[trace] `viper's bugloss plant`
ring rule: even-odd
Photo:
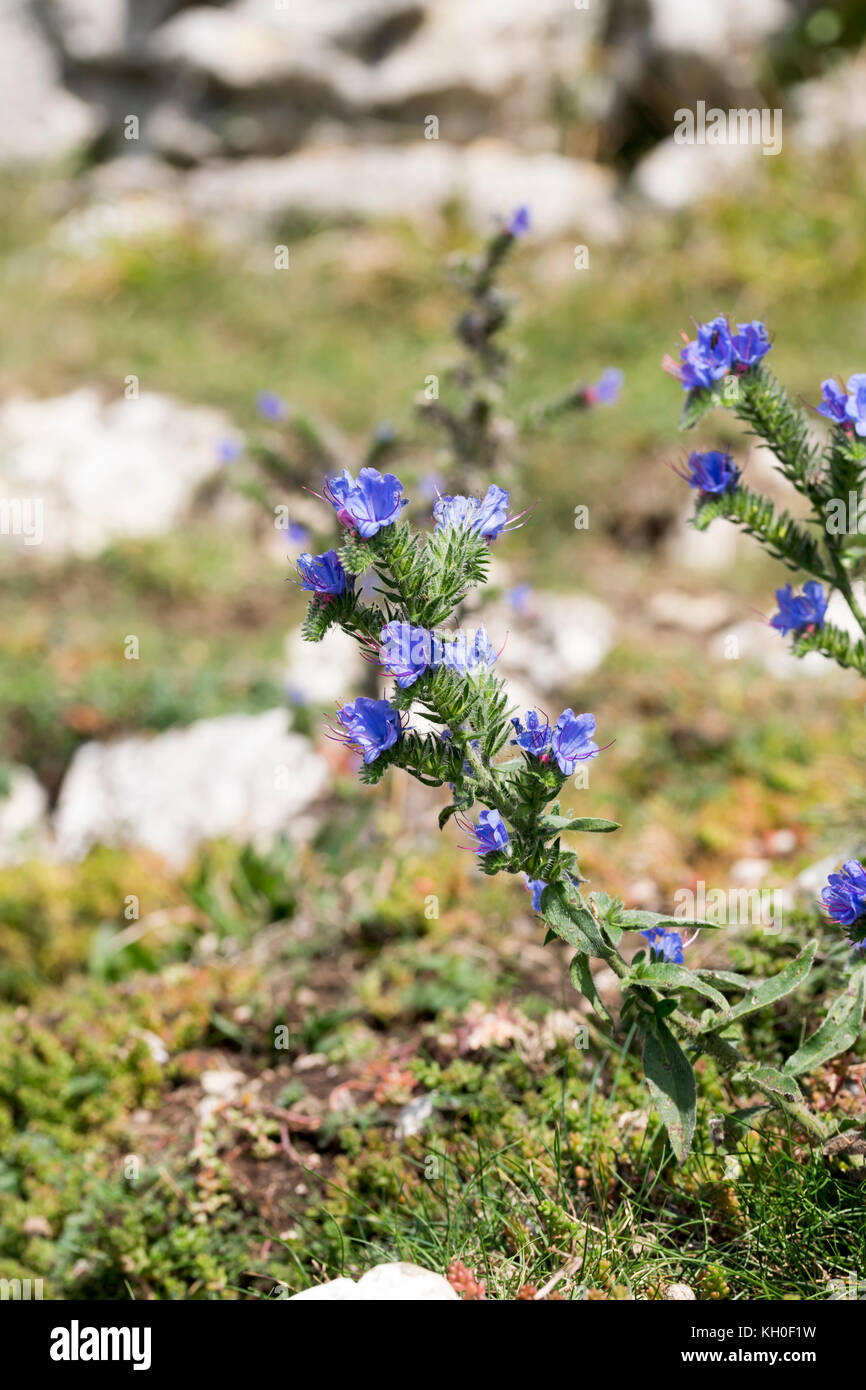
[[[453,819],[483,874],[519,874],[548,930],[545,941],[561,938],[575,949],[569,975],[606,1028],[634,1030],[642,1039],[646,1079],[678,1159],[689,1152],[696,1121],[695,1059],[706,1052],[724,1069],[821,1138],[826,1127],[803,1103],[796,1075],[841,1048],[842,1024],[835,1020],[817,1032],[780,1071],[742,1058],[729,1034],[741,1018],[785,996],[805,977],[816,949],[813,941],[778,975],[749,987],[739,1003],[731,1004],[724,991],[743,992],[741,977],[686,966],[684,933],[703,924],[628,908],[604,892],[583,893],[577,852],[564,840],[574,834],[616,832],[616,822],[562,812],[559,799],[580,763],[601,757],[594,714],[566,709],[552,722],[538,710],[514,711],[497,668],[497,645],[482,627],[470,634],[456,626],[468,590],[486,581],[491,545],[503,545],[511,519],[509,493],[493,482],[482,496],[451,496],[438,499],[429,528],[418,530],[408,518],[400,479],[366,468],[357,480],[347,473],[327,481],[320,497],[331,504],[344,531],[336,559],[348,579],[343,587],[314,585],[303,634],[316,643],[335,625],[353,636],[394,683],[385,698],[358,697],[338,710],[330,732],[363,756],[358,773],[366,784],[377,784],[390,768],[401,768],[427,786],[449,789],[450,797],[438,816],[441,830]],[[601,999],[590,966],[591,959],[603,961],[621,981],[622,1001],[617,1019]],[[642,933],[647,946],[627,960],[620,950],[625,932]],[[846,1017],[849,1023],[863,1012],[863,979]],[[311,573],[309,556],[298,563],[302,579]],[[355,583],[372,571],[374,584]]]
[[[722,314],[697,325],[695,338],[686,340],[678,362],[666,355],[661,364],[686,390],[680,427],[692,428],[716,406],[729,408],[770,451],[778,472],[807,503],[808,515],[797,520],[743,481],[743,473],[727,453],[692,453],[681,475],[697,493],[693,524],[701,532],[720,517],[740,526],[789,569],[806,576],[799,593],[788,583],[776,590],[777,610],[768,622],[783,637],[791,636],[795,656],[818,652],[866,677],[866,617],[854,588],[866,569],[863,516],[866,469],[866,373],[853,373],[845,385],[829,377],[820,383],[821,399],[813,409],[829,423],[829,435],[822,444],[813,437],[807,407],[794,403],[764,362],[773,345],[765,326],[758,321],[732,326]],[[844,996],[831,1005],[825,1023],[784,1066],[785,1076],[811,1068],[854,1045],[863,1023],[866,965],[856,964]],[[862,949],[866,940],[866,871],[857,859],[847,861],[840,872],[831,874],[820,901],[831,920],[847,928],[850,945]],[[855,638],[825,618],[833,590],[844,598],[861,635]]]
[[[379,471],[402,447],[410,453],[421,451],[429,426],[436,435],[435,475],[424,479],[431,493],[461,493],[460,505],[479,507],[473,523],[482,528],[498,526],[496,490],[488,491],[491,480],[508,481],[522,433],[533,433],[561,416],[616,404],[623,386],[623,373],[616,367],[605,368],[595,382],[575,381],[551,398],[524,409],[508,403],[507,390],[514,360],[502,337],[512,320],[516,299],[503,291],[498,280],[510,255],[532,232],[531,209],[520,205],[496,227],[479,253],[453,256],[447,267],[448,278],[465,305],[454,320],[453,333],[461,352],[456,361],[434,362],[414,403],[414,413],[423,430],[379,421],[370,431],[367,444],[354,466],[360,470],[343,500],[349,513],[358,510],[359,532],[363,537],[384,520],[383,508],[398,500],[389,496],[388,473],[380,485],[381,495],[374,499],[364,485],[365,468]],[[331,431],[273,391],[262,390],[256,401],[264,429],[260,435],[245,441],[229,436],[218,443],[218,459],[226,470],[226,481],[272,516],[279,507],[282,527],[289,534],[293,494],[325,473],[333,478],[338,495],[345,486],[345,451]],[[454,499],[443,495],[438,505],[443,515]]]

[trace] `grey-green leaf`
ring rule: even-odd
[[[792,1076],[813,1070],[830,1059],[847,1051],[855,1045],[861,1031],[866,1000],[866,964],[857,967],[852,974],[847,989],[832,1004],[824,1021],[820,1026],[784,1064],[784,1071]]]
[[[643,1055],[644,1067],[650,1092],[666,1129],[677,1160],[682,1163],[690,1151],[696,1123],[696,1084],[693,1069],[676,1039],[663,1022],[656,1020],[651,1031],[646,1036]]]
[[[803,1098],[800,1089],[793,1076],[787,1075],[773,1067],[762,1064],[754,1064],[746,1067],[737,1073],[737,1078],[747,1080],[756,1088],[772,1095],[778,1095],[789,1101],[794,1102]]]
[[[568,889],[563,882],[547,885],[542,894],[541,905],[542,916],[556,934],[580,951],[590,955],[603,957],[607,950],[594,917],[584,905],[578,893]]]
[[[643,961],[632,971],[632,980],[637,983],[654,985],[663,989],[676,989],[689,988],[709,999],[722,1010],[727,1010],[728,1000],[708,982],[684,966],[671,962]]]
[[[740,1002],[715,1019],[709,1027],[705,1027],[703,1031],[715,1031],[752,1014],[786,996],[799,986],[807,978],[817,947],[817,941],[811,940],[801,951],[782,971],[768,979],[764,980],[748,991]]]
[[[587,954],[579,953],[573,959],[570,965],[570,978],[574,988],[588,1000],[595,1012],[604,1021],[613,1024],[612,1018],[598,993],[591,971]]]

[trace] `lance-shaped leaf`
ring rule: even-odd
[[[719,1008],[726,1011],[728,1007],[728,1000],[709,983],[684,966],[673,962],[649,961],[643,960],[634,966],[626,983],[640,983],[668,990],[689,988],[709,999]]]
[[[709,411],[722,403],[721,393],[716,392],[708,388],[693,388],[687,393],[682,409],[679,422],[679,428],[684,430],[694,428]]]
[[[567,832],[585,832],[608,833],[621,828],[620,823],[601,818],[590,817],[572,818],[568,816],[556,815],[546,815],[537,821],[538,827],[545,836]]]
[[[690,1151],[696,1122],[696,1083],[692,1067],[673,1034],[661,1020],[655,1018],[645,1039],[643,1059],[647,1082],[654,1102],[666,1129],[677,1160],[682,1163]]]
[[[586,954],[580,953],[573,958],[569,970],[572,986],[588,1000],[596,1014],[605,1022],[612,1024],[613,1020],[611,1015],[601,999],[591,972],[588,958]]]
[[[762,1064],[752,1064],[738,1070],[733,1079],[746,1081],[756,1089],[772,1096],[778,1096],[791,1102],[796,1102],[803,1097],[795,1078],[770,1066]]]
[[[742,1001],[725,1012],[703,1028],[703,1032],[716,1031],[752,1014],[786,996],[799,986],[808,975],[817,947],[817,942],[813,940],[782,970],[774,976],[761,982],[747,992]]]
[[[618,924],[625,930],[641,932],[658,928],[683,932],[698,929],[718,930],[723,924],[682,918],[636,909],[625,909],[618,915]]]
[[[542,893],[541,904],[542,915],[552,931],[580,951],[593,956],[604,957],[608,950],[601,935],[597,924],[578,893],[563,882],[557,882],[547,886]]]
[[[605,934],[613,945],[617,946],[622,937],[623,931],[620,920],[624,907],[622,900],[600,891],[595,891],[589,894],[589,899],[594,913],[600,923]]]
[[[855,1045],[861,1031],[866,1000],[866,964],[857,967],[852,975],[847,988],[832,1004],[823,1023],[784,1064],[784,1071],[792,1076],[811,1071],[832,1058],[846,1052]]]

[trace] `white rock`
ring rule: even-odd
[[[425,1094],[410,1101],[402,1108],[397,1118],[395,1129],[395,1139],[400,1140],[416,1135],[421,1132],[434,1112],[433,1095]]]
[[[331,713],[336,702],[348,695],[358,693],[358,687],[367,669],[356,640],[340,629],[333,628],[328,631],[322,641],[314,646],[304,640],[300,628],[289,634],[286,643],[286,666],[284,676],[284,685],[288,698],[293,702],[307,704]]]
[[[387,107],[428,98],[430,111],[443,111],[447,135],[454,138],[448,123],[449,102],[463,91],[480,101],[485,97],[501,100],[516,91],[547,90],[558,73],[573,80],[583,67],[600,20],[596,10],[580,15],[577,22],[559,0],[534,0],[530,7],[521,0],[474,0],[470,6],[463,0],[437,0],[437,4],[427,6],[423,24],[379,66],[376,76],[380,105]]]
[[[668,1301],[696,1301],[696,1293],[687,1285],[679,1283],[667,1285],[663,1290],[662,1299]]]
[[[599,667],[613,644],[616,626],[613,614],[603,603],[586,595],[533,594],[531,609],[525,614],[517,614],[511,606],[500,604],[483,607],[478,614],[473,614],[472,630],[483,621],[494,646],[503,648],[496,668],[510,679],[523,680],[529,689],[543,692],[559,691],[565,694]],[[574,699],[579,701],[579,691],[575,689]]]
[[[663,627],[675,628],[698,634],[712,632],[728,622],[732,613],[732,603],[728,596],[721,594],[691,594],[682,590],[663,590],[651,595],[647,605],[648,612],[653,621]]]
[[[737,527],[731,522],[721,519],[714,521],[706,532],[698,532],[689,523],[693,513],[693,505],[687,502],[665,544],[665,553],[670,562],[678,566],[699,572],[710,573],[727,569],[734,563],[743,543],[743,538]]]
[[[345,101],[363,100],[369,88],[366,71],[360,62],[336,48],[323,49],[277,21],[276,6],[271,9],[271,22],[250,18],[240,11],[197,5],[173,16],[150,38],[149,51],[158,60],[213,79],[226,88],[245,93],[271,88],[282,88],[295,100],[303,93],[320,100],[329,93]]]
[[[796,114],[794,133],[797,142],[811,149],[820,149],[858,139],[866,129],[866,54],[861,52],[855,58],[842,61],[823,76],[799,85],[790,92],[789,100]]]
[[[6,796],[0,795],[0,865],[16,864],[35,857],[40,857],[47,851],[49,838],[47,815],[48,798],[45,790],[32,772],[27,767],[15,766],[9,770],[9,790]]]
[[[654,47],[668,52],[700,54],[714,64],[729,58],[733,50],[756,50],[766,37],[782,28],[789,18],[789,9],[786,0],[726,0],[725,5],[695,5],[692,0],[649,0],[649,37]]]
[[[799,873],[796,880],[796,884],[801,893],[811,899],[816,899],[827,882],[829,875],[838,871],[842,863],[854,853],[853,849],[845,851],[840,847],[839,851],[820,860],[808,866]]]
[[[231,428],[226,414],[210,408],[187,406],[162,395],[144,392],[138,399],[122,399],[104,403],[97,390],[85,388],[44,401],[15,396],[0,407],[0,491],[5,499],[40,506],[42,541],[47,552],[95,555],[111,540],[126,536],[154,536],[169,530],[183,519],[201,482],[216,470],[216,442]],[[31,536],[13,534],[8,539],[32,544]]]
[[[587,161],[570,159],[557,154],[526,155],[503,141],[490,139],[463,147],[423,140],[401,145],[314,145],[293,155],[213,164],[191,171],[182,187],[185,206],[191,214],[238,238],[299,211],[330,218],[403,218],[426,221],[454,199],[462,202],[475,225],[485,234],[520,202],[532,206],[534,233],[542,238],[582,232],[600,242],[617,240],[623,229],[623,215],[615,199],[615,179],[611,172]]]
[[[366,1272],[358,1282],[343,1278],[303,1291],[288,1301],[300,1299],[322,1301],[459,1301],[458,1295],[443,1276],[411,1263],[397,1262],[379,1265]]]
[[[759,887],[764,883],[771,866],[768,860],[761,858],[743,858],[736,861],[731,867],[730,876],[732,884],[749,888]]]
[[[49,15],[65,52],[72,59],[82,63],[104,63],[121,61],[125,55],[127,30],[130,18],[127,0],[49,0]]]
[[[320,1285],[311,1287],[291,1296],[287,1301],[357,1301],[357,1286],[353,1280],[346,1278],[339,1278]]]
[[[184,866],[202,840],[224,837],[265,847],[283,832],[301,839],[313,829],[312,805],[329,785],[329,771],[308,740],[288,730],[286,710],[276,709],[257,715],[226,715],[150,737],[138,736],[107,744],[91,742],[78,749],[62,785],[54,823],[59,857],[77,861],[95,844],[140,846],[152,850],[174,866]]]
[[[58,160],[89,143],[98,133],[103,123],[103,114],[62,87],[58,64],[52,50],[35,22],[22,6],[14,8],[7,5],[0,12],[0,166],[26,165],[33,162]]]
[[[638,162],[631,177],[634,188],[655,207],[664,212],[679,211],[699,201],[733,189],[742,189],[762,172],[761,166],[769,158],[762,155],[760,145],[734,143],[721,145],[677,144],[672,137],[661,142]]]

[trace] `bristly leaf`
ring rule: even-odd
[[[864,1011],[866,1004],[866,963],[855,969],[843,994],[833,1002],[823,1023],[784,1064],[785,1073],[792,1076],[815,1070],[828,1061],[854,1047],[862,1030]]]
[[[643,1061],[648,1086],[665,1127],[676,1158],[681,1165],[690,1152],[695,1129],[697,1100],[695,1076],[692,1067],[679,1044],[664,1022],[655,1017],[649,1025],[644,1044]]]
[[[759,983],[749,990],[742,1001],[704,1026],[702,1032],[717,1031],[754,1013],[786,996],[803,983],[809,973],[817,948],[817,941],[811,940],[792,961],[777,974]]]
[[[777,513],[771,500],[743,486],[739,486],[732,491],[718,495],[702,497],[697,503],[693,523],[697,530],[704,531],[716,518],[723,518],[743,527],[746,532],[754,535],[774,557],[780,559],[792,570],[802,570],[820,579],[828,580],[827,567],[817,540],[786,512]]]
[[[605,944],[593,916],[584,905],[579,893],[564,882],[559,882],[548,885],[542,893],[541,904],[542,915],[550,927],[563,939],[583,953],[604,958],[609,948]]]

